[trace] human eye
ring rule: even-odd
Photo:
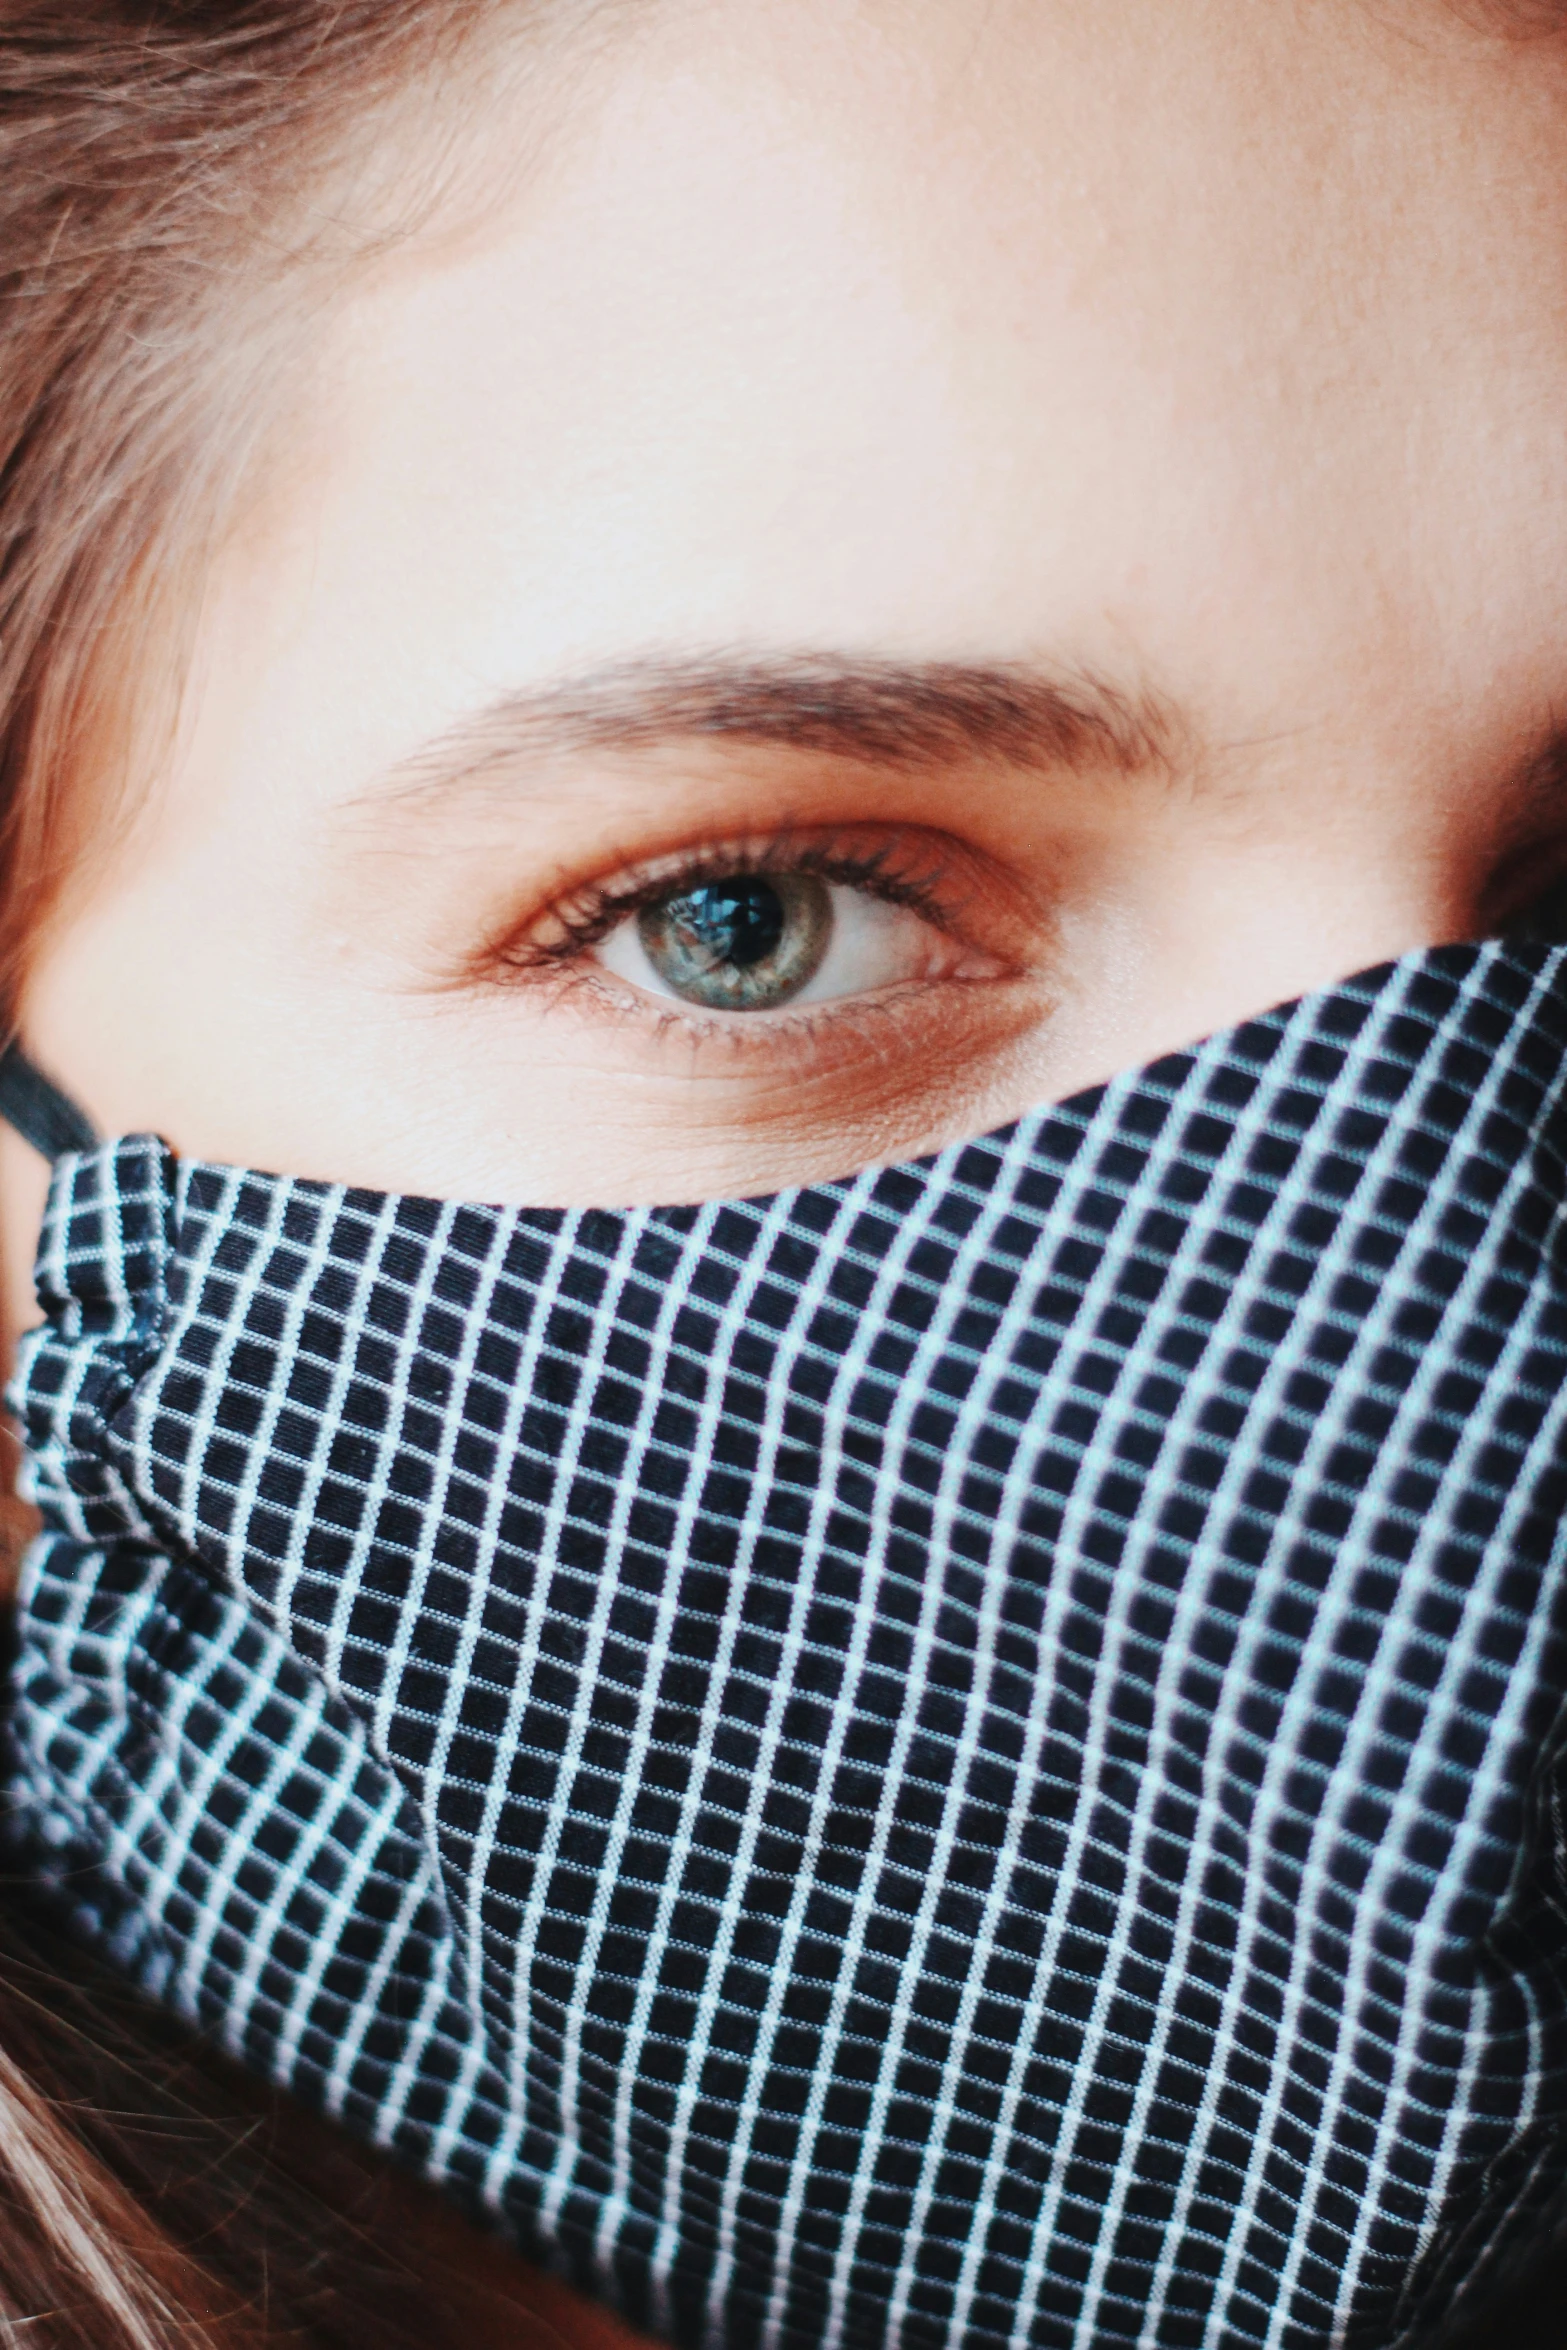
[[[449,887],[451,921],[472,943],[434,967],[458,1034],[483,1035],[485,1064],[501,1074],[521,1061],[529,1071],[529,1121],[545,1099],[559,1101],[565,1133],[593,1137],[591,1197],[689,1198],[765,1189],[904,1155],[998,1123],[1039,1091],[1029,1058],[1057,1015],[1067,892],[1040,892],[1003,835],[998,843],[902,817],[813,822],[808,812],[731,832],[715,808],[649,841],[605,824],[590,841],[560,828],[558,864],[535,835],[524,871],[508,833],[496,834],[489,875],[467,866],[472,891]],[[466,896],[491,902],[477,922]]]
[[[978,927],[974,879],[956,846],[930,840],[805,842],[785,838],[689,851],[573,892],[558,903],[532,935],[511,942],[510,968],[570,977],[658,1020],[745,1028],[756,1044],[773,1024],[758,1016],[847,1012],[895,997],[1003,976],[1005,960],[971,933]]]

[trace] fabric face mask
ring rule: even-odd
[[[10,1725],[12,1836],[128,1971],[263,2072],[444,2182],[641,2324],[724,2345],[1386,2344],[1416,2338],[1538,2226],[1567,2179],[1567,1906],[1561,1804],[1567,1701],[1567,1303],[1563,1290],[1567,953],[1492,944],[1413,955],[932,1160],[758,1201],[618,1212],[498,1211],[178,1162],[145,1137],[63,1157],[38,1260],[45,1325],[26,1342],[15,1390],[44,1528],[27,1569]]]

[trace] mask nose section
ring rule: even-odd
[[[804,2350],[1008,2350],[1017,2341],[1288,2337],[1308,2350],[1419,2331],[1526,2236],[1567,2185],[1567,1942],[1553,1841],[1567,1719],[1567,1307],[1555,1258],[1567,1049],[1567,950],[1487,944],[1416,955],[1261,1017],[940,1157],[766,1199],[627,1211],[497,1210],[181,1162],[142,1139],[72,1153],[57,1168],[39,1268],[49,1319],[24,1344],[15,1388],[42,1520],[20,1605],[4,1820],[18,1866],[70,1891],[76,1915],[146,1988],[312,2103],[471,2196],[638,2322],[686,2339]]]

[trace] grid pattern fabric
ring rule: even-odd
[[[44,1322],[15,1383],[46,1528],[31,1557],[10,1726],[12,1831],[122,1965],[261,2069],[450,2185],[643,2325],[728,2350],[1378,2343],[1411,2340],[1542,2215],[1567,2180],[1567,1890],[1557,1832],[1567,1717],[1566,954],[1500,944],[1412,956],[931,1160],[755,1202],[570,1214],[437,1203],[188,1163],[139,1138],[62,1161],[39,1260]]]

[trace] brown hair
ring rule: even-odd
[[[355,248],[329,204],[312,216],[304,199],[350,158],[361,133],[423,78],[457,70],[475,31],[502,12],[496,0],[0,0],[0,1013],[13,1003],[25,956],[75,858],[68,784],[92,751],[124,733],[124,681],[148,632],[177,602],[170,583],[180,533],[213,523],[235,437],[212,429],[216,404],[253,390],[266,364],[265,298],[311,264]],[[0,1889],[0,2331],[49,2350],[251,2350],[262,2342],[351,2350],[473,2341],[474,2306],[432,2250],[431,2221],[382,2167],[239,2076],[197,2040],[143,2008],[22,1893]],[[1472,20],[1521,37],[1561,25],[1565,0],[1449,0]],[[217,331],[239,308],[255,331],[248,339]]]
[[[0,997],[13,1004],[22,961],[81,845],[66,840],[74,772],[125,733],[124,680],[148,629],[169,619],[177,547],[216,516],[236,435],[213,429],[217,401],[248,398],[266,366],[265,303],[307,269],[363,253],[334,198],[370,127],[432,77],[454,73],[478,27],[533,12],[514,0],[324,0],[0,0]],[[241,2350],[264,2342],[430,2350],[457,2337],[452,2303],[407,2266],[408,2186],[234,2072],[198,2041],[145,2010],[41,1911],[0,1887],[0,2332],[48,2350]],[[94,762],[93,822],[101,816],[113,751]],[[415,2232],[421,2271],[438,2221],[424,2213]]]
[[[148,632],[177,616],[193,533],[212,525],[279,370],[277,336],[298,319],[310,271],[360,260],[369,231],[354,219],[353,171],[378,152],[374,130],[414,92],[455,77],[479,30],[544,17],[534,0],[193,0],[0,0],[0,1006],[13,1002],[23,958],[84,844],[66,837],[70,776],[93,764],[92,825],[99,829],[127,732],[125,681],[142,667]]]
[[[442,2215],[426,2213],[412,2184],[237,2072],[196,2035],[142,2006],[135,1993],[82,1951],[49,1913],[14,1887],[0,1909],[0,2333],[57,2350],[429,2350],[470,2350],[486,2315],[443,2244]],[[520,2339],[519,2313],[512,2309],[505,2339]]]

